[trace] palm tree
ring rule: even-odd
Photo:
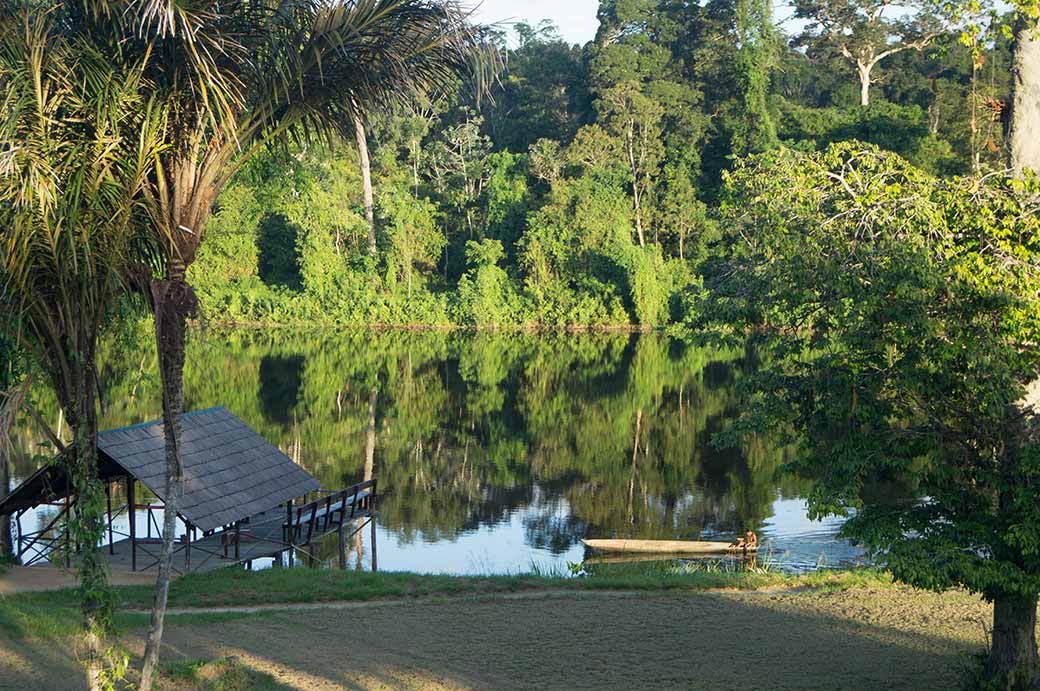
[[[159,132],[157,117],[141,98],[141,63],[110,64],[108,56],[66,33],[63,24],[69,17],[58,8],[43,10],[29,2],[0,11],[0,168],[0,306],[8,313],[11,331],[39,369],[47,375],[73,434],[74,443],[60,450],[76,498],[66,528],[73,543],[82,546],[78,564],[87,648],[86,665],[89,687],[100,688],[103,674],[102,644],[110,632],[111,615],[105,566],[98,547],[103,535],[103,489],[97,469],[96,346],[106,317],[124,292],[139,233],[147,228],[147,219],[138,203],[157,151],[151,132]]]
[[[268,146],[294,138],[356,137],[360,114],[411,100],[464,74],[485,85],[498,57],[469,20],[468,12],[452,0],[194,0],[64,0],[88,8],[82,19],[120,51],[113,59],[148,56],[148,95],[163,107],[167,119],[166,148],[154,170],[146,194],[156,238],[165,258],[166,275],[150,280],[149,296],[154,312],[162,382],[167,471],[163,541],[151,626],[142,670],[141,689],[150,688],[158,656],[171,569],[172,542],[182,479],[179,447],[186,323],[197,312],[197,301],[186,276],[201,243],[215,199],[245,162]]]

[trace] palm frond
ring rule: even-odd
[[[112,303],[123,293],[137,238],[148,235],[141,195],[161,146],[162,114],[143,101],[141,64],[114,64],[107,53],[78,35],[65,33],[59,9],[43,11],[28,6],[0,15],[0,94],[4,116],[0,123],[0,297],[16,316],[16,328],[24,343],[50,371],[60,400],[75,386],[77,358],[92,351],[100,325]]]

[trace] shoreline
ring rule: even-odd
[[[337,329],[342,330],[402,331],[427,332],[509,333],[554,334],[571,333],[629,333],[640,334],[666,331],[671,325],[648,327],[636,324],[618,325],[605,325],[599,324],[579,325],[575,324],[562,326],[542,324],[483,326],[460,324],[427,324],[417,323],[397,324],[389,323],[343,324],[316,322],[295,322],[291,323],[271,322],[242,322],[211,320],[190,320],[189,325],[194,329],[243,330],[284,330],[295,329],[307,331],[313,331]]]

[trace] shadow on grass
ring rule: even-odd
[[[322,610],[203,620],[194,617],[170,620],[164,659],[212,660],[232,656],[244,667],[293,688],[544,688],[833,689],[954,688],[982,642],[981,626],[973,636],[960,635],[966,626],[952,619],[980,615],[986,608],[960,595],[952,607],[939,596],[905,591],[864,590],[832,595],[784,595],[696,593],[647,594],[610,597],[561,596],[520,600],[463,600],[368,607],[363,610]],[[18,641],[18,652],[33,671],[57,666],[54,647]],[[19,688],[39,688],[41,679],[22,669],[1,676]],[[78,673],[70,657],[60,663],[66,677]],[[130,645],[139,653],[139,640]]]
[[[224,624],[219,635],[205,627],[187,623],[173,634],[183,654],[212,655],[231,646],[237,655],[247,655],[263,669],[287,670],[285,680],[308,688],[319,678],[349,688],[396,687],[406,679],[448,687],[533,688],[949,688],[955,686],[975,647],[971,642],[929,633],[924,625],[900,628],[862,623],[851,618],[790,607],[774,610],[765,598],[733,598],[710,594],[668,596],[469,602],[372,609],[356,613],[318,612],[272,616],[259,625],[244,619]]]

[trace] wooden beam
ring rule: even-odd
[[[128,510],[131,548],[131,570],[136,571],[137,558],[136,549],[135,507],[135,478],[131,475],[127,475],[127,482]]]
[[[342,520],[340,520],[337,526],[339,558],[339,567],[342,571],[346,569],[346,560],[345,539]]]
[[[105,489],[107,509],[108,532],[109,542],[109,549],[110,555],[114,555],[113,529],[112,524],[112,510],[111,489],[111,485],[107,480],[105,483]]]

